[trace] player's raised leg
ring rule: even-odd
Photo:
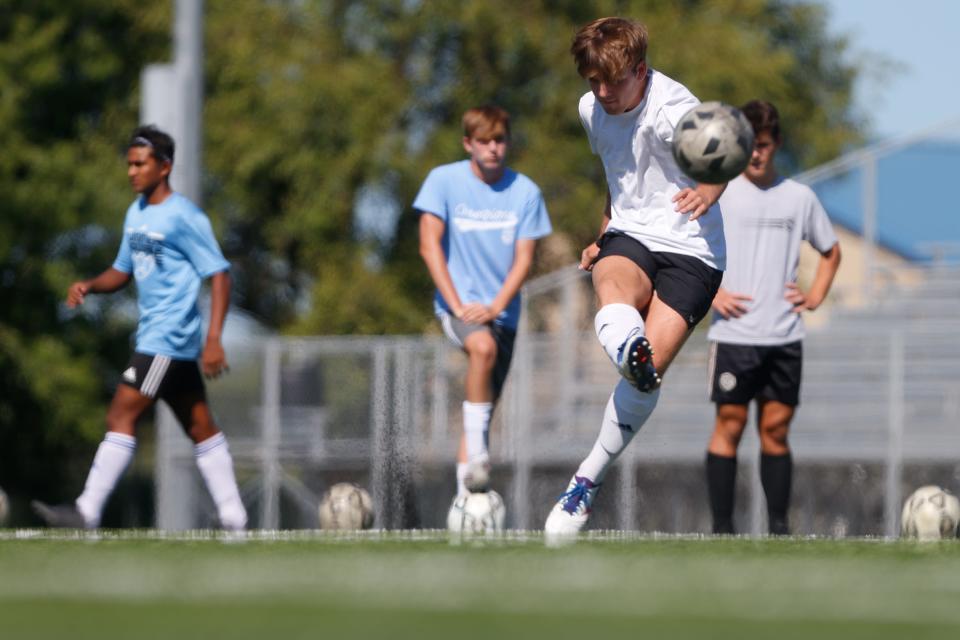
[[[215,424],[205,397],[205,393],[201,391],[192,391],[179,394],[167,400],[187,434],[194,443],[194,454],[197,465],[217,509],[221,526],[228,530],[243,530],[247,523],[247,514],[241,499],[233,468],[233,462],[225,436]]]
[[[463,341],[468,358],[468,368],[465,381],[465,400],[462,405],[463,417],[463,434],[457,462],[458,495],[468,491],[474,492],[486,490],[489,485],[490,460],[488,451],[489,437],[489,426],[493,408],[493,390],[491,381],[497,360],[498,348],[491,331],[484,328],[470,332]]]
[[[136,448],[135,427],[139,417],[154,403],[154,398],[145,395],[132,386],[121,384],[117,388],[107,414],[107,432],[96,453],[82,493],[73,504],[57,505],[47,505],[38,501],[33,502],[34,511],[50,526],[76,528],[95,528],[99,526],[105,504],[133,457]]]
[[[769,533],[773,535],[786,535],[790,534],[788,516],[792,478],[792,458],[787,439],[790,424],[796,407],[773,400],[759,400],[758,424],[761,444],[760,476],[767,502]]]

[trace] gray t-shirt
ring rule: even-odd
[[[821,253],[828,251],[836,244],[837,238],[825,211],[812,190],[804,185],[789,179],[779,178],[770,187],[760,188],[742,175],[729,183],[720,200],[727,245],[727,266],[721,286],[731,292],[750,295],[753,299],[744,303],[749,311],[738,318],[725,319],[715,311],[707,339],[727,343],[751,345],[779,345],[801,340],[805,334],[802,318],[784,297],[787,282],[796,282],[801,242],[805,240]]]

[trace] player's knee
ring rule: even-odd
[[[782,450],[788,448],[788,435],[789,429],[787,423],[777,423],[773,424],[767,424],[761,425],[760,434],[762,444],[765,450],[774,449]]]
[[[484,364],[492,366],[496,359],[497,353],[497,346],[495,341],[489,333],[484,332],[482,333],[478,332],[478,335],[468,344],[467,349],[469,357],[479,361]]]
[[[714,434],[714,438],[721,441],[729,447],[733,449],[737,448],[742,438],[743,429],[739,428],[734,425],[718,423],[715,427]]]
[[[194,443],[200,443],[218,434],[219,430],[213,422],[201,421],[199,422],[194,422],[186,428],[186,433]]]
[[[134,435],[135,429],[135,421],[124,413],[116,410],[108,410],[105,421],[107,431],[112,432],[121,433],[129,435]]]

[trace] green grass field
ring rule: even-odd
[[[66,532],[24,531],[0,533],[0,638],[15,640],[35,638],[214,638],[280,640],[307,638],[585,638],[626,637],[673,638],[932,638],[960,632],[960,543],[923,544],[869,540],[703,538],[597,535],[564,548],[546,548],[538,534],[516,534],[504,540],[451,544],[444,533],[423,532],[335,538],[311,532],[253,534],[253,539],[233,542],[203,531],[167,537],[156,532],[106,532],[98,536]]]

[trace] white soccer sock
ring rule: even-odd
[[[456,466],[457,491],[457,495],[461,495],[468,492],[465,486],[465,478],[468,466],[467,463],[462,462],[458,462]]]
[[[492,411],[492,402],[477,403],[464,401],[462,406],[463,416],[463,425],[465,437],[467,459],[471,460],[480,455],[487,453],[487,442],[490,418]]]
[[[88,527],[95,527],[99,526],[104,506],[122,474],[129,464],[135,452],[137,442],[135,437],[115,432],[108,432],[99,446],[90,469],[83,492],[75,501],[76,507],[83,517]]]
[[[197,465],[216,506],[222,528],[229,530],[243,530],[247,522],[247,513],[241,500],[233,468],[233,463],[224,434],[222,432],[195,445],[194,450]]]
[[[659,388],[650,393],[642,393],[624,380],[621,380],[608,400],[599,435],[592,450],[580,466],[576,474],[597,483],[601,482],[610,467],[651,415],[659,398]]]
[[[632,305],[620,303],[604,305],[595,316],[595,331],[602,346],[615,366],[620,366],[618,361],[620,349],[629,336],[638,329],[642,335],[645,327],[641,314]]]

